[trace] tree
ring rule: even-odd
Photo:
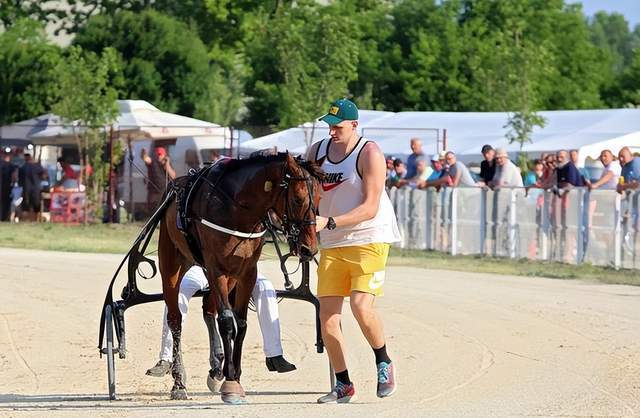
[[[0,124],[19,121],[47,112],[52,102],[50,93],[53,81],[53,71],[61,58],[61,52],[58,47],[49,43],[43,29],[42,24],[28,19],[24,19],[14,23],[6,32],[0,34]]]
[[[196,104],[195,117],[216,122],[224,126],[228,126],[237,122],[239,118],[239,111],[243,106],[246,99],[244,92],[245,84],[249,72],[243,55],[233,50],[221,50],[214,48],[209,54],[213,57],[210,66],[210,73],[206,79],[207,83],[202,96]]]
[[[99,54],[106,47],[112,47],[117,51],[122,60],[124,83],[119,95],[127,98],[147,100],[164,110],[188,116],[203,115],[203,109],[212,105],[211,100],[210,86],[220,86],[220,77],[225,75],[225,70],[217,62],[210,60],[207,49],[200,39],[186,24],[175,19],[152,10],[146,10],[139,13],[124,11],[111,16],[99,15],[92,17],[76,36],[74,44]]]
[[[339,13],[358,17],[354,19],[355,29],[350,29],[349,36],[356,38],[358,43],[357,78],[348,83],[348,89],[354,100],[361,108],[382,110],[385,106],[380,99],[380,90],[385,88],[385,84],[378,81],[384,80],[384,62],[385,56],[384,49],[393,31],[394,26],[389,16],[393,8],[391,3],[387,0],[343,0],[334,3],[333,7],[337,9]]]
[[[291,1],[269,0],[184,0],[180,1],[170,0],[155,0],[152,7],[162,13],[169,15],[186,23],[199,34],[202,41],[208,46],[214,46],[218,48],[239,48],[243,43],[249,30],[250,31],[255,17],[260,14],[271,14],[280,7],[287,7],[283,4]]]
[[[520,152],[518,158],[518,164],[523,175],[528,169],[528,160],[522,150],[525,144],[531,141],[531,135],[535,127],[543,128],[546,124],[546,119],[540,115],[527,109],[519,112],[516,112],[510,116],[507,123],[503,128],[509,128],[505,136],[510,145],[515,142],[519,144]]]
[[[627,67],[620,77],[617,86],[618,94],[621,100],[621,105],[628,107],[640,107],[640,48],[635,49],[631,64]]]
[[[55,70],[58,84],[55,93],[57,100],[53,107],[53,111],[62,118],[65,124],[72,127],[80,157],[80,183],[87,186],[87,198],[98,213],[101,209],[104,184],[108,174],[109,164],[103,161],[105,143],[104,128],[115,120],[118,110],[116,105],[117,93],[116,89],[110,85],[110,81],[119,70],[117,55],[113,49],[107,48],[99,55],[88,51],[83,51],[81,47],[71,46],[64,60],[59,63]],[[85,168],[89,164],[92,168],[93,174],[85,177]]]
[[[24,19],[30,19],[42,23],[55,22],[67,15],[65,12],[56,8],[52,5],[46,4],[51,2],[36,0],[0,0],[0,23],[4,31],[8,30],[17,23]]]
[[[595,46],[606,52],[614,75],[619,75],[631,62],[633,55],[633,36],[630,31],[628,23],[623,15],[616,12],[609,14],[601,10],[595,14],[591,20],[590,25],[592,40]]]
[[[323,111],[329,103],[339,97],[348,95],[348,84],[357,78],[358,41],[351,36],[351,32],[345,32],[344,28],[356,28],[355,18],[344,14],[337,5],[322,6],[311,0],[304,0],[290,6],[278,8],[273,15],[263,13],[247,41],[247,57],[254,72],[248,82],[247,91],[251,99],[247,105],[249,111],[246,121],[251,125],[264,124],[283,127],[294,126],[313,118]]]
[[[113,16],[121,11],[139,12],[148,8],[154,3],[154,0],[66,0],[67,8],[59,10],[62,18],[55,33],[64,32],[73,34],[78,32],[90,21],[92,17],[99,15],[108,16]]]

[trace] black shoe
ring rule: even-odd
[[[296,366],[290,363],[281,355],[273,357],[267,357],[265,361],[267,366],[268,370],[273,372],[276,371],[279,373],[283,373],[290,372],[296,370]]]
[[[155,366],[147,370],[146,375],[156,377],[161,377],[166,375],[170,373],[172,368],[172,363],[168,361],[164,360],[160,360]]]

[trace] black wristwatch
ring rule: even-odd
[[[336,224],[334,218],[332,217],[328,217],[326,227],[326,229],[331,230],[332,230],[336,228]]]

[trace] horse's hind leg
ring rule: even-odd
[[[209,355],[210,368],[207,379],[207,385],[211,392],[215,393],[219,391],[220,387],[224,378],[222,370],[224,358],[224,354],[216,322],[216,298],[215,293],[211,291],[203,297],[203,318],[208,331],[210,344],[210,357]]]
[[[186,384],[186,375],[182,359],[181,350],[181,339],[182,317],[178,304],[178,298],[180,278],[184,273],[184,259],[175,246],[169,236],[167,231],[165,222],[162,222],[159,236],[158,251],[159,267],[163,283],[163,292],[164,298],[167,308],[167,321],[173,337],[173,359],[172,376],[174,379],[174,385],[171,391],[171,399],[187,399]]]

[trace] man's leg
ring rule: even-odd
[[[340,324],[341,322],[341,312],[344,299],[342,296],[324,296],[319,298],[320,304],[320,317],[323,341],[329,357],[330,362],[335,371],[336,381],[336,385],[331,392],[326,395],[319,398],[317,403],[348,403],[355,398],[355,389],[353,384],[350,380],[346,364],[345,355],[345,346]]]
[[[320,316],[322,335],[323,340],[331,364],[336,372],[339,372],[347,369],[344,351],[345,351],[344,341],[340,325],[341,321],[341,314],[344,298],[340,296],[325,296],[319,298],[320,304]]]
[[[318,281],[317,292],[320,305],[320,310],[319,314],[323,341],[331,364],[335,371],[336,385],[330,393],[318,399],[318,403],[346,403],[355,398],[355,388],[349,377],[345,357],[345,346],[341,328],[341,316],[344,297],[348,297],[351,286],[351,279],[348,268],[348,263],[345,263],[341,253],[341,249],[324,249],[321,254],[318,270]]]
[[[382,347],[385,343],[382,322],[374,307],[375,299],[375,295],[358,291],[352,291],[350,298],[350,304],[352,312],[370,346],[374,349]]]
[[[295,365],[288,362],[284,359],[281,339],[278,306],[275,289],[269,280],[264,276],[259,273],[252,293],[252,297],[254,301],[261,331],[263,339],[263,348],[266,358],[266,362],[267,368],[271,371],[277,371],[281,373],[292,371],[296,369]]]
[[[359,276],[352,277],[351,282],[350,304],[352,312],[374,353],[377,372],[377,397],[385,397],[392,395],[396,388],[396,368],[387,354],[382,322],[374,306],[376,297],[382,295],[385,278],[385,267],[388,254],[389,246],[385,244],[371,244],[357,249],[360,262],[359,268],[353,272]]]
[[[180,286],[178,297],[178,304],[182,317],[182,324],[184,324],[188,311],[188,305],[189,301],[197,291],[206,288],[207,283],[202,268],[195,266],[188,270],[182,279]],[[147,370],[146,374],[151,376],[160,377],[170,372],[173,358],[173,338],[167,322],[167,309],[165,305],[163,316],[163,326],[161,346],[158,363],[152,368]]]
[[[396,373],[395,366],[387,354],[382,322],[374,308],[375,296],[371,294],[357,291],[353,291],[350,300],[351,309],[364,335],[374,352],[378,378],[377,393],[377,397],[385,397],[390,396],[396,391]]]

